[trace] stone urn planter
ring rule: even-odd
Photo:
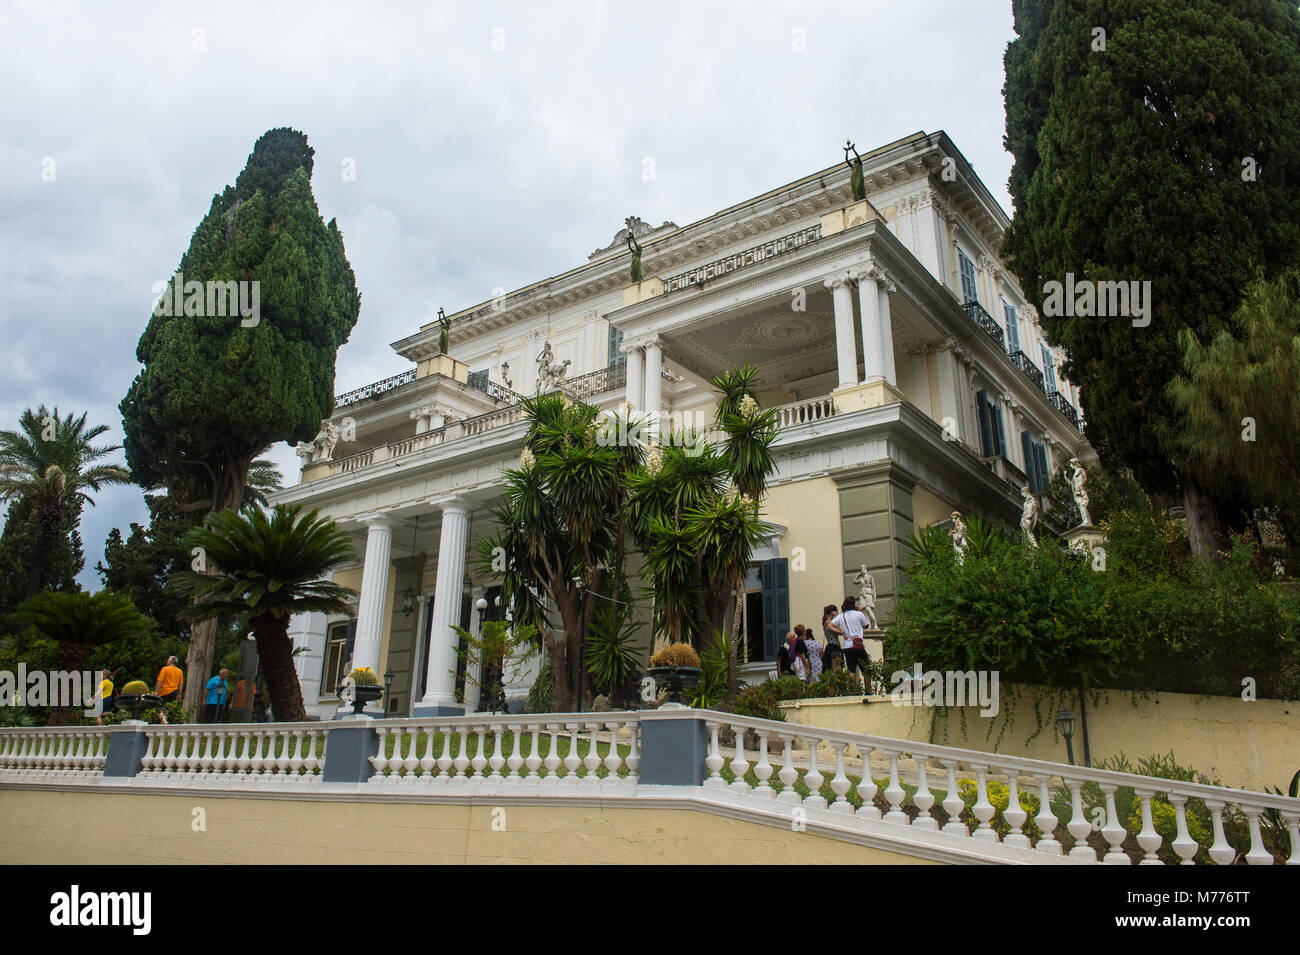
[[[355,715],[363,715],[366,704],[383,698],[384,688],[377,674],[367,667],[353,669],[348,675],[349,686],[349,701]]]
[[[694,649],[687,643],[674,643],[664,647],[652,655],[647,675],[655,680],[656,689],[668,690],[668,702],[689,706],[690,694],[701,682],[703,674],[700,658]]]
[[[123,686],[123,692],[117,695],[115,699],[115,705],[118,710],[128,714],[133,719],[139,719],[143,710],[161,706],[162,701],[158,695],[148,692],[148,685],[143,681],[132,681]]]

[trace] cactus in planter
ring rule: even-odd
[[[701,668],[701,661],[699,655],[691,645],[685,642],[668,644],[654,654],[649,661],[652,668],[665,667],[688,667]]]
[[[354,668],[349,674],[349,678],[357,685],[364,685],[377,686],[381,685],[381,680],[377,674],[368,667],[362,667]]]
[[[126,683],[122,688],[121,695],[134,696],[144,695],[150,692],[148,685],[142,680],[133,680]]]

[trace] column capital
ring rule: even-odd
[[[429,499],[426,503],[445,514],[464,516],[468,515],[471,508],[469,502],[461,495],[452,495],[446,497]]]
[[[634,351],[642,351],[644,347],[644,342],[639,339],[624,339],[618,346],[619,353],[630,356]]]
[[[856,277],[848,270],[842,272],[833,274],[822,281],[825,288],[832,290],[843,287],[849,287]]]
[[[392,530],[398,524],[396,519],[390,512],[374,512],[357,517],[357,520],[366,527],[368,531]]]
[[[651,334],[640,339],[640,343],[642,347],[647,349],[654,348],[662,350],[663,344],[663,338],[658,334]]]

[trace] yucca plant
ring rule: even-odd
[[[612,699],[624,691],[626,685],[638,668],[638,656],[634,648],[637,627],[626,609],[608,601],[602,603],[594,613],[587,639],[585,659],[587,672],[591,679],[594,691],[604,693]]]
[[[227,510],[208,515],[204,526],[191,531],[182,541],[186,550],[201,548],[209,564],[216,567],[215,575],[188,571],[173,575],[171,582],[182,594],[198,599],[186,612],[195,618],[245,615],[254,634],[272,708],[279,721],[300,721],[306,715],[287,630],[291,616],[300,613],[354,614],[348,600],[357,594],[325,579],[337,566],[357,560],[350,537],[314,510],[304,515],[301,508],[277,506],[268,514],[254,507],[241,513]]]

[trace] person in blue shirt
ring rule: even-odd
[[[206,683],[205,712],[204,723],[214,723],[218,722],[221,709],[226,704],[228,686],[227,682],[228,670],[224,668]]]

